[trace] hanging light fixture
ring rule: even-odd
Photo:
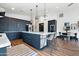
[[[44,19],[45,21],[47,16],[46,13],[46,3],[44,3]]]
[[[37,24],[38,26],[38,18],[39,20],[38,15],[38,5],[35,6],[36,8],[35,12],[36,10],[35,17],[35,30],[37,33],[38,29],[37,31],[38,27]]]
[[[32,24],[32,15],[33,17],[32,13],[32,9],[30,9],[30,19]]]
[[[36,5],[36,13],[35,20],[38,20],[38,5]]]

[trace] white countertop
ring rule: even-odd
[[[4,31],[4,33],[8,33],[17,32],[28,33],[37,34],[41,34],[45,35],[48,34],[46,35],[50,34],[54,34],[56,32],[35,32],[23,31]]]
[[[57,32],[35,32],[23,31],[4,31],[4,33],[12,33],[17,32],[26,33],[37,34],[42,35],[46,35],[55,34]]]
[[[21,31],[24,33],[28,33],[37,34],[46,35],[50,34],[54,34],[56,32],[33,32]]]
[[[6,47],[11,45],[11,44],[5,33],[0,33],[1,37],[0,35],[0,48]]]

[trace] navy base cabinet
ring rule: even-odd
[[[7,54],[7,48],[5,46],[4,48],[0,48],[0,56],[6,56]]]
[[[23,41],[31,45],[32,45],[32,35],[31,37],[29,33],[22,33],[22,37]]]
[[[40,35],[29,33],[22,33],[22,35],[23,41],[27,43],[35,48],[39,50],[41,49],[40,46]]]
[[[20,37],[20,33],[18,32],[9,32],[11,33],[6,33],[6,34],[10,41],[15,39],[19,39]]]

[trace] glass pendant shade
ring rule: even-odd
[[[44,20],[46,20],[46,15],[47,17],[46,12],[46,3],[44,3]]]
[[[30,9],[30,18],[32,24],[32,9]]]
[[[36,13],[35,20],[38,20],[38,5],[36,5]]]

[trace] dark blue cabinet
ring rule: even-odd
[[[40,50],[44,47],[41,48],[41,40],[40,36],[42,35],[39,34],[26,32],[10,32],[8,33],[9,32],[6,33],[8,38],[10,39],[8,40],[13,40],[21,38],[19,39],[23,39],[24,42],[39,50]]]
[[[36,34],[32,34],[32,43],[33,47],[34,47],[38,49],[40,49],[40,35]]]
[[[9,39],[10,40],[19,39],[21,36],[19,32],[9,32],[11,33],[6,33],[6,34]]]
[[[28,38],[27,40],[28,36],[26,33],[22,33],[22,39],[27,43],[29,43],[29,41]]]
[[[32,39],[29,33],[22,33],[22,37],[23,41],[25,41],[27,43],[31,45],[32,43]]]
[[[23,41],[29,44],[35,48],[40,50],[40,35],[36,34],[28,33],[22,33],[22,35]]]
[[[4,48],[0,48],[0,56],[6,56],[7,55],[7,51],[5,50],[7,50],[5,46]]]

